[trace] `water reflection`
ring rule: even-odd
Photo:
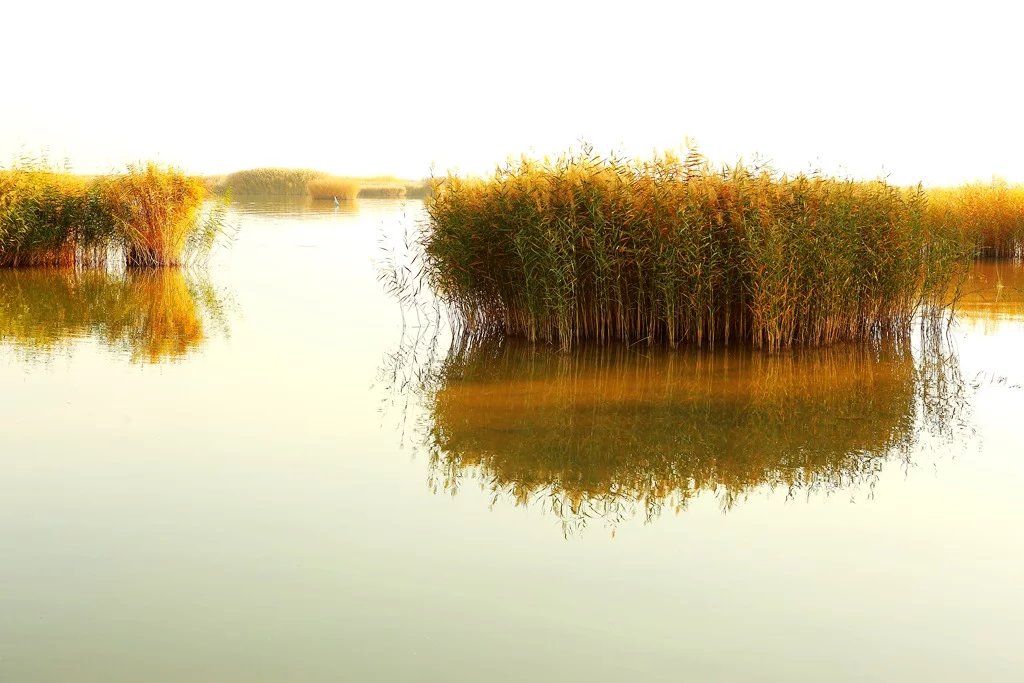
[[[32,353],[49,353],[70,347],[71,341],[84,338],[94,339],[106,347],[128,354],[133,361],[154,363],[181,358],[202,346],[212,329],[225,329],[225,301],[207,281],[180,269],[162,268],[119,272],[103,270],[27,269],[0,269],[0,340]]]
[[[957,304],[957,316],[963,320],[980,323],[986,331],[994,331],[1002,321],[1019,320],[1024,319],[1024,269],[1021,262],[990,261],[976,263],[963,287],[963,294]]]
[[[588,347],[569,353],[518,343],[464,340],[428,369],[417,372],[409,383],[420,388],[425,411],[419,437],[429,456],[430,484],[435,490],[455,493],[469,480],[484,487],[497,500],[550,509],[564,522],[567,533],[595,518],[612,523],[639,513],[651,518],[665,509],[681,510],[698,494],[715,495],[723,509],[730,509],[756,488],[783,488],[791,495],[872,486],[886,461],[909,458],[923,433],[948,437],[966,425],[966,396],[955,358],[940,335],[931,330],[916,341],[889,339],[869,345],[844,346],[771,355],[744,349],[710,352]]]
[[[360,213],[361,205],[357,200],[340,201],[337,206],[332,200],[315,200],[308,196],[256,195],[245,195],[232,199],[230,206],[238,214],[251,216],[268,215],[282,218],[308,220],[313,219],[320,219],[334,215],[347,215]]]

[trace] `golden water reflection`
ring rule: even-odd
[[[789,495],[872,488],[885,464],[899,459],[908,464],[924,442],[946,444],[970,441],[970,386],[961,377],[956,350],[944,321],[909,338],[876,340],[873,344],[797,350],[770,355],[739,348],[714,352],[593,346],[569,353],[526,344],[464,341],[417,377],[427,413],[420,433],[430,461],[430,484],[435,490],[455,493],[469,481],[484,487],[494,499],[549,508],[570,526],[596,517],[614,521],[642,511],[648,518],[667,508],[680,510],[701,493],[716,496],[723,509],[730,509],[754,490],[784,489]],[[1007,322],[1024,320],[1024,269],[1021,262],[977,262],[964,286],[954,320],[990,334]]]
[[[1024,319],[1024,269],[1021,262],[1007,261],[983,261],[975,264],[963,287],[963,293],[957,304],[957,314],[960,319],[973,323],[979,323],[988,332],[994,332],[1002,321]]]
[[[45,269],[0,269],[0,340],[31,352],[51,352],[66,348],[73,340],[87,338],[98,340],[105,347],[125,352],[135,361],[154,363],[180,358],[201,347],[208,338],[210,327],[224,326],[224,301],[207,282],[180,269],[160,268],[119,272],[103,270]]]
[[[955,356],[944,351],[941,338],[926,333],[920,340],[883,340],[871,345],[843,346],[770,355],[748,350],[708,352],[590,347],[566,354],[546,347],[507,343],[462,343],[421,380],[427,414],[421,437],[430,459],[430,484],[435,490],[456,493],[468,480],[480,484],[497,500],[552,509],[569,529],[595,518],[613,522],[640,513],[650,518],[665,509],[681,510],[700,493],[716,496],[723,510],[731,508],[755,488],[782,488],[792,495],[873,485],[885,462],[908,456],[924,430],[940,435],[965,426],[965,399]]]
[[[336,204],[331,200],[319,200],[306,196],[256,195],[241,195],[231,199],[231,209],[241,215],[265,215],[298,220],[314,220],[339,215],[354,215],[359,213],[361,206],[359,200],[344,200]]]

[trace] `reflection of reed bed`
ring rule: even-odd
[[[926,221],[924,190],[816,176],[785,177],[762,168],[714,168],[694,153],[684,160],[666,156],[643,162],[601,158],[586,152],[549,161],[526,160],[504,167],[488,179],[445,178],[428,204],[430,223],[422,238],[426,281],[470,331],[491,330],[532,340],[552,340],[567,348],[582,340],[657,341],[713,346],[739,339],[772,349],[798,344],[817,345],[872,337],[881,331],[904,330],[921,304],[940,305],[949,286],[966,268],[970,246],[944,221]]]
[[[1024,318],[1024,264],[1015,260],[996,261],[988,260],[977,262],[963,286],[963,292],[958,301],[956,310],[958,318],[971,322],[994,323],[1004,320]]]
[[[190,256],[209,248],[221,228],[222,212],[215,210],[204,214],[201,210],[206,191],[201,180],[176,171],[150,164],[131,168],[122,174],[87,178],[41,168],[27,167],[0,172],[0,266],[44,266],[103,265],[112,254],[119,254],[125,264],[135,267],[177,265]]]
[[[302,220],[330,215],[347,214],[357,214],[361,208],[358,201],[339,201],[338,206],[331,201],[320,201],[308,196],[249,195],[231,198],[231,210],[238,214],[252,216],[262,216],[278,218],[291,218]]]
[[[885,461],[913,444],[919,419],[950,420],[937,403],[922,412],[918,369],[908,343],[891,341],[867,347],[839,347],[768,356],[747,352],[641,354],[631,350],[584,347],[570,354],[512,344],[469,345],[453,353],[427,383],[427,439],[434,485],[454,492],[468,476],[495,494],[525,505],[541,498],[567,519],[578,521],[589,514],[618,515],[638,504],[649,516],[665,506],[680,508],[701,491],[716,494],[726,508],[757,487],[783,487],[789,490],[828,491],[871,482]]]
[[[180,269],[128,270],[119,274],[102,269],[25,269],[0,271],[0,339],[33,350],[51,351],[62,347],[75,338],[94,337],[107,346],[127,351],[134,360],[154,362],[182,357],[203,344],[206,338],[204,314],[216,323],[223,323],[223,304],[210,285],[201,281],[189,280]]]

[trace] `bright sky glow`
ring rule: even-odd
[[[792,172],[813,166],[858,177],[888,176],[895,182],[956,183],[998,175],[1024,183],[1020,29],[1024,12],[1016,3],[786,2],[516,2],[311,2],[224,4],[205,2],[144,3],[97,0],[71,3],[13,2],[4,8],[0,34],[0,165],[21,151],[69,160],[77,172],[101,172],[149,158],[203,174],[260,166],[311,167],[345,174],[427,176],[433,163],[439,171],[487,172],[510,155],[557,153],[585,138],[598,148],[647,157],[653,150],[677,149],[689,135],[712,160],[729,162],[757,154]]]

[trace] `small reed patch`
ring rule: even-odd
[[[88,178],[42,168],[26,167],[0,172],[0,266],[47,266],[102,265],[117,253],[128,266],[175,266],[211,245],[222,224],[223,214],[219,209],[203,214],[202,205],[207,193],[202,180],[168,168],[148,164],[129,167],[124,174]]]

